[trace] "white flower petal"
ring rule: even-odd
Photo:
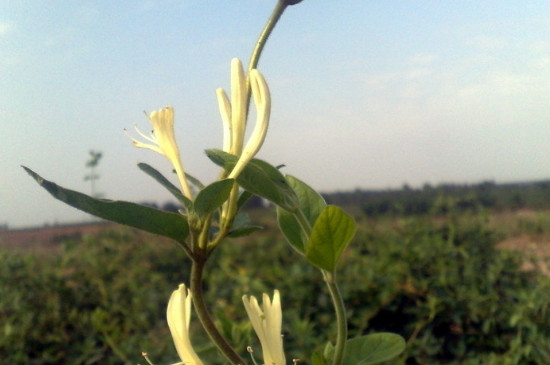
[[[243,302],[247,313],[254,329],[260,341],[262,347],[264,364],[269,365],[282,365],[286,363],[283,347],[281,332],[282,324],[282,313],[280,301],[280,296],[278,290],[275,290],[272,303],[267,293],[263,295],[263,301],[261,309],[255,297],[251,297],[243,296]]]
[[[178,147],[175,139],[174,126],[174,109],[170,105],[164,108],[154,111],[147,116],[153,127],[153,131],[151,137],[145,135],[135,126],[137,133],[144,139],[151,143],[143,143],[131,137],[132,142],[136,147],[149,149],[164,155],[172,164],[178,176],[182,189],[183,194],[188,198],[192,199],[191,190],[186,178]]]
[[[256,107],[257,117],[256,123],[254,129],[241,154],[237,163],[231,172],[228,178],[237,178],[244,168],[258,152],[263,144],[267,133],[270,118],[271,104],[270,92],[266,82],[260,72],[256,70],[252,70],[250,74],[250,80],[253,98]]]
[[[186,288],[184,284],[180,284],[178,289],[173,292],[170,298],[167,308],[167,320],[177,352],[182,362],[177,364],[196,365],[201,365],[203,364],[192,347],[189,336],[189,326],[191,314],[191,294]]]
[[[242,151],[243,142],[246,125],[248,91],[246,79],[242,63],[239,59],[235,58],[231,60],[231,101],[232,111],[231,115],[232,133],[232,146],[231,153],[238,155],[240,155]]]
[[[227,152],[231,152],[232,138],[231,110],[231,104],[225,92],[221,88],[216,90],[216,93],[221,116],[222,116],[223,126],[223,151]]]

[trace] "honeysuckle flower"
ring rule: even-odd
[[[220,111],[224,125],[224,139],[223,150],[236,155],[240,155],[242,151],[244,136],[246,125],[248,91],[245,74],[243,68],[242,62],[235,57],[231,62],[231,100],[230,102],[224,90],[220,88],[216,90]]]
[[[255,156],[262,146],[266,136],[269,123],[271,107],[271,101],[269,89],[265,80],[259,71],[252,69],[249,76],[253,99],[257,110],[257,120],[252,133],[243,150],[237,163],[228,177],[231,178],[236,178],[242,171],[248,162]]]
[[[246,79],[241,61],[237,59],[233,59],[231,65],[231,102],[223,89],[217,89],[216,93],[224,127],[224,133],[223,150],[233,154],[239,156],[239,160],[229,175],[228,178],[236,178],[242,171],[246,165],[257,153],[261,147],[265,139],[269,123],[271,107],[271,101],[269,89],[265,80],[258,70],[252,70],[248,76],[254,102],[256,108],[257,120],[253,131],[249,139],[243,149],[246,125],[248,90]]]
[[[264,293],[263,298],[262,306],[260,307],[257,300],[254,296],[248,297],[246,295],[242,297],[246,311],[254,329],[260,341],[263,354],[263,361],[265,365],[282,365],[286,363],[283,347],[283,341],[281,332],[282,322],[282,315],[279,291],[275,289],[273,297],[273,301],[271,301],[268,295]]]
[[[166,106],[165,108],[154,111],[147,116],[153,127],[150,137],[141,132],[136,125],[134,127],[138,134],[148,142],[141,142],[129,136],[134,146],[152,150],[166,157],[172,164],[176,172],[184,194],[188,199],[192,199],[191,191],[185,175],[184,169],[179,150],[175,139],[174,128],[174,109],[170,106]]]
[[[192,347],[189,336],[189,328],[191,313],[191,305],[192,295],[186,288],[184,284],[180,284],[177,290],[173,291],[168,304],[167,311],[167,320],[169,327],[176,349],[181,361],[172,365],[201,365],[203,364]]]

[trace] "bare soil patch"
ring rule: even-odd
[[[500,242],[497,246],[499,249],[503,249],[521,252],[526,255],[526,259],[522,266],[522,269],[527,270],[538,270],[546,276],[550,276],[550,237],[541,236],[521,235],[522,236],[512,237]]]
[[[10,230],[0,230],[0,249],[25,250],[50,250],[55,248],[62,242],[69,239],[74,240],[78,240],[87,235],[94,235],[100,232],[109,229],[119,226],[110,222],[99,222],[68,224]]]

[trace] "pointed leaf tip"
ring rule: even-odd
[[[179,242],[183,242],[189,233],[188,223],[182,215],[164,211],[129,202],[93,198],[85,194],[61,187],[54,183],[43,178],[27,167],[23,166],[26,172],[31,176],[46,190],[55,198],[69,205],[98,217],[118,223],[134,227],[152,233],[171,238]]]
[[[169,191],[173,196],[177,198],[179,202],[185,206],[188,210],[192,205],[191,201],[188,198],[184,196],[180,189],[173,184],[157,170],[151,166],[145,163],[138,163],[138,167],[144,172],[155,180]]]

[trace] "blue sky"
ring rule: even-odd
[[[259,157],[275,164],[286,164],[286,172],[300,177],[321,191],[398,187],[406,183],[416,186],[446,182],[519,181],[550,178],[550,10],[547,1],[426,1],[304,0],[301,4],[288,8],[269,42],[259,66],[271,88],[273,108],[269,134]],[[164,172],[171,170],[167,161],[149,151],[133,148],[122,130],[137,123],[145,131],[149,125],[143,114],[169,104],[176,108],[176,132],[187,171],[208,182],[218,173],[204,155],[204,148],[221,148],[221,123],[214,91],[217,87],[228,89],[230,58],[238,57],[247,62],[254,43],[275,2],[271,0],[62,1],[0,1],[0,121],[2,128],[0,198],[0,223],[13,227],[80,220],[88,217],[54,200],[22,171],[22,164],[63,186],[88,193],[91,187],[83,180],[89,149],[103,151],[98,188],[108,199],[167,202],[171,196],[135,167],[138,162],[148,162]]]

